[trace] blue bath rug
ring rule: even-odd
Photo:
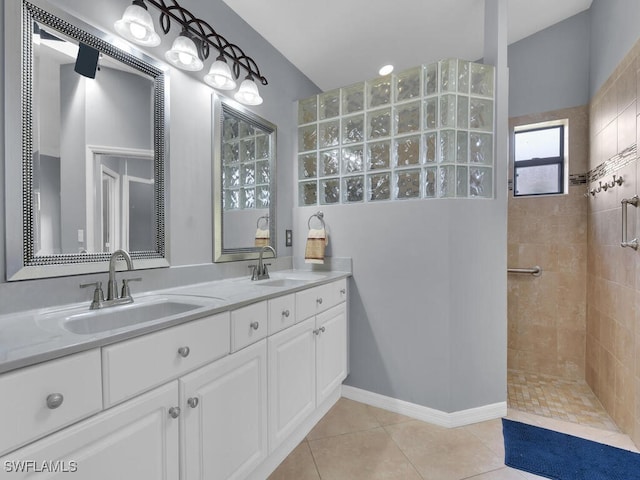
[[[505,451],[505,465],[554,480],[640,480],[640,454],[602,444],[546,429],[514,421],[503,419],[503,428]]]

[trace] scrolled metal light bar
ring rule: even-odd
[[[170,0],[170,4],[164,0],[143,0],[147,3],[160,10],[161,14],[159,18],[161,27],[165,35],[169,33],[172,19],[179,23],[181,27],[195,36],[198,41],[197,45],[204,59],[208,59],[210,52],[210,46],[214,47],[220,54],[225,56],[233,62],[233,74],[240,79],[241,67],[247,71],[248,76],[254,79],[259,79],[262,85],[267,85],[268,81],[261,73],[255,61],[244,53],[240,47],[227,41],[224,37],[220,35],[205,21],[196,17],[188,10],[183,7],[175,0]]]

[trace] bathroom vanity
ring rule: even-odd
[[[68,332],[75,306],[63,309],[62,316],[44,310],[23,317],[23,332],[28,332],[28,325],[48,332],[50,341],[27,349],[29,353],[0,364],[0,421],[3,427],[0,431],[0,477],[11,472],[11,478],[27,478],[35,471],[77,471],[78,477],[94,480],[120,478],[150,479],[263,479],[267,477],[339,398],[341,384],[347,374],[347,276],[346,272],[275,272],[270,280],[255,283],[243,278],[199,284],[155,293],[149,298],[193,300],[205,306],[153,320],[96,332],[100,327],[89,328],[89,333]],[[112,308],[127,316],[127,306]],[[0,326],[9,319],[10,315],[0,316]],[[145,295],[138,304],[145,305]]]

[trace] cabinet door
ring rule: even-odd
[[[325,400],[332,391],[346,378],[347,372],[347,325],[345,304],[343,303],[316,316],[316,329],[317,333],[316,350],[317,400],[318,404]]]
[[[311,318],[270,337],[268,341],[269,371],[269,444],[270,453],[274,450],[315,408],[315,338],[314,331],[315,319]]]
[[[244,479],[267,455],[267,374],[266,339],[240,351],[202,368],[180,379],[180,396],[184,414],[181,423],[181,438],[182,480]]]
[[[178,442],[179,420],[169,415],[169,408],[178,406],[178,383],[174,381],[102,413],[62,430],[12,453],[0,459],[0,476],[15,479],[50,477],[46,474],[34,473],[34,469],[55,468],[58,473],[56,478],[72,478],[96,480],[130,479],[143,480],[176,480],[179,474],[179,451]],[[28,462],[22,464],[24,468],[19,468],[19,461]]]

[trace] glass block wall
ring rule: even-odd
[[[270,201],[270,140],[268,135],[263,131],[247,122],[240,120],[236,117],[225,112],[223,119],[222,159],[223,208],[227,210],[252,209],[268,208]]]
[[[494,66],[449,59],[331,91],[300,101],[298,107],[298,202],[300,206],[426,198],[477,197],[493,198],[493,170]]]

